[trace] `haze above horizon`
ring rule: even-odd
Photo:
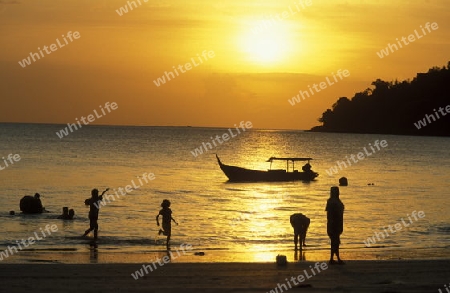
[[[107,0],[45,0],[39,1],[22,0],[18,1],[0,1],[0,44],[1,56],[0,87],[2,91],[1,122],[68,124],[92,113],[107,102],[117,103],[117,109],[98,118],[91,124],[147,126],[231,127],[241,121],[251,121],[255,129],[305,130],[320,124],[316,119],[340,97],[349,97],[369,87],[371,82],[379,78],[387,81],[410,79],[434,66],[446,66],[450,49],[448,19],[450,8],[445,0],[411,3],[407,1],[367,0],[330,1],[316,0],[278,1],[232,0],[221,2],[201,0],[185,1]],[[311,92],[309,97],[294,105],[287,102],[300,92]],[[344,78],[337,77],[339,70],[348,70],[349,75]]]

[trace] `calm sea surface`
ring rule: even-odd
[[[310,133],[294,131],[250,130],[197,157],[190,153],[204,142],[211,142],[211,138],[229,131],[223,128],[161,127],[125,127],[85,126],[61,139],[56,134],[64,125],[0,124],[0,158],[11,154],[20,154],[21,160],[0,171],[1,192],[0,199],[0,251],[16,244],[16,240],[26,239],[33,236],[48,224],[58,225],[58,231],[3,260],[7,262],[22,260],[24,255],[49,251],[80,254],[90,251],[90,241],[79,237],[89,225],[88,208],[84,203],[92,188],[104,189],[110,187],[111,191],[139,181],[144,173],[153,173],[155,178],[103,207],[100,212],[98,251],[128,255],[163,250],[163,237],[155,243],[158,228],[155,221],[162,200],[168,198],[172,203],[173,216],[180,224],[173,227],[172,249],[183,243],[190,243],[196,251],[203,251],[210,255],[217,253],[242,254],[245,261],[272,261],[278,252],[292,250],[293,244],[289,216],[300,211],[312,219],[307,238],[307,253],[321,252],[327,257],[329,242],[326,232],[326,215],[324,210],[331,186],[336,185],[340,177],[345,176],[349,179],[349,187],[341,187],[341,198],[345,205],[342,255],[364,255],[369,258],[391,258],[397,255],[415,258],[444,257],[450,246],[450,138],[378,135]],[[312,169],[320,174],[315,182],[257,183],[229,183],[217,164],[214,153],[218,153],[223,163],[257,169],[268,169],[269,163],[264,162],[271,156],[313,157]],[[330,176],[326,171],[348,156],[362,151],[377,140],[386,140],[388,146]],[[31,195],[40,192],[43,204],[51,213],[36,215],[21,215],[18,202],[25,195]],[[402,229],[367,248],[364,242],[376,232],[382,233],[384,228],[401,222]],[[75,209],[76,217],[74,221],[55,220],[64,206]],[[426,217],[409,220],[408,215],[415,211],[423,211]],[[8,215],[11,210],[17,211],[15,216]],[[401,219],[410,224],[406,228]],[[285,165],[273,165],[279,169]]]

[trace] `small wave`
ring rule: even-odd
[[[178,190],[177,193],[183,193],[188,194],[194,192],[190,190]]]
[[[59,261],[55,260],[47,260],[33,259],[29,259],[26,261],[36,263],[60,263]]]
[[[215,198],[214,201],[217,202],[228,202],[231,200],[227,198]]]
[[[439,233],[446,234],[450,234],[450,225],[446,224],[441,225],[437,226],[436,227],[436,231]]]
[[[24,249],[21,251],[51,251],[55,252],[60,251],[78,251],[78,249],[76,248],[31,248],[29,249]]]
[[[100,236],[96,242],[101,245],[112,245],[120,247],[121,246],[152,246],[161,245],[158,241],[163,238],[157,240],[148,238],[123,238],[111,236]],[[94,240],[92,237],[74,236],[66,236],[65,239],[77,242],[79,241],[88,243]]]
[[[158,190],[154,190],[155,193],[164,194],[172,194],[170,195],[174,194],[177,194],[177,192],[173,191],[166,191]]]
[[[278,207],[273,210],[286,211],[293,211],[297,209],[294,207]]]
[[[379,248],[386,248],[390,246],[382,245],[372,245],[370,246],[365,246],[364,248],[370,249]]]
[[[253,211],[249,211],[235,210],[223,210],[226,211],[230,211],[235,213],[246,214],[254,214],[257,212]]]
[[[53,213],[50,210],[44,213],[36,214],[25,214],[19,211],[20,212],[15,212],[15,214],[14,215],[10,215],[5,213],[1,214],[0,215],[1,218],[11,218],[18,217],[26,219],[30,219],[41,218],[39,219],[45,218],[51,214]],[[58,214],[54,213],[52,214],[55,215],[60,215]]]
[[[234,191],[246,191],[248,190],[236,188],[230,188],[226,187],[225,189],[227,190]]]
[[[413,234],[423,235],[427,235],[431,234],[430,231],[424,231],[414,230],[409,232]]]

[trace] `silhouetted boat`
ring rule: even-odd
[[[272,157],[266,162],[270,162],[270,169],[266,171],[262,170],[253,170],[235,166],[224,165],[216,154],[219,166],[228,178],[230,182],[240,182],[283,181],[296,181],[300,180],[305,181],[313,181],[319,174],[311,170],[311,166],[308,162],[313,158],[280,158]],[[286,161],[286,169],[271,169],[272,161],[281,160]],[[294,165],[295,161],[308,161],[302,168],[303,172],[296,171]],[[289,171],[289,162],[292,162],[292,171]]]

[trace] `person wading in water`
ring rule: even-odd
[[[329,264],[331,265],[336,263],[334,260],[334,255],[337,255],[337,264],[345,264],[340,258],[339,251],[340,240],[340,236],[343,231],[343,223],[344,205],[339,198],[339,187],[333,186],[330,190],[330,197],[327,202],[326,208],[327,214],[327,233],[330,238],[331,242],[330,259]]]

